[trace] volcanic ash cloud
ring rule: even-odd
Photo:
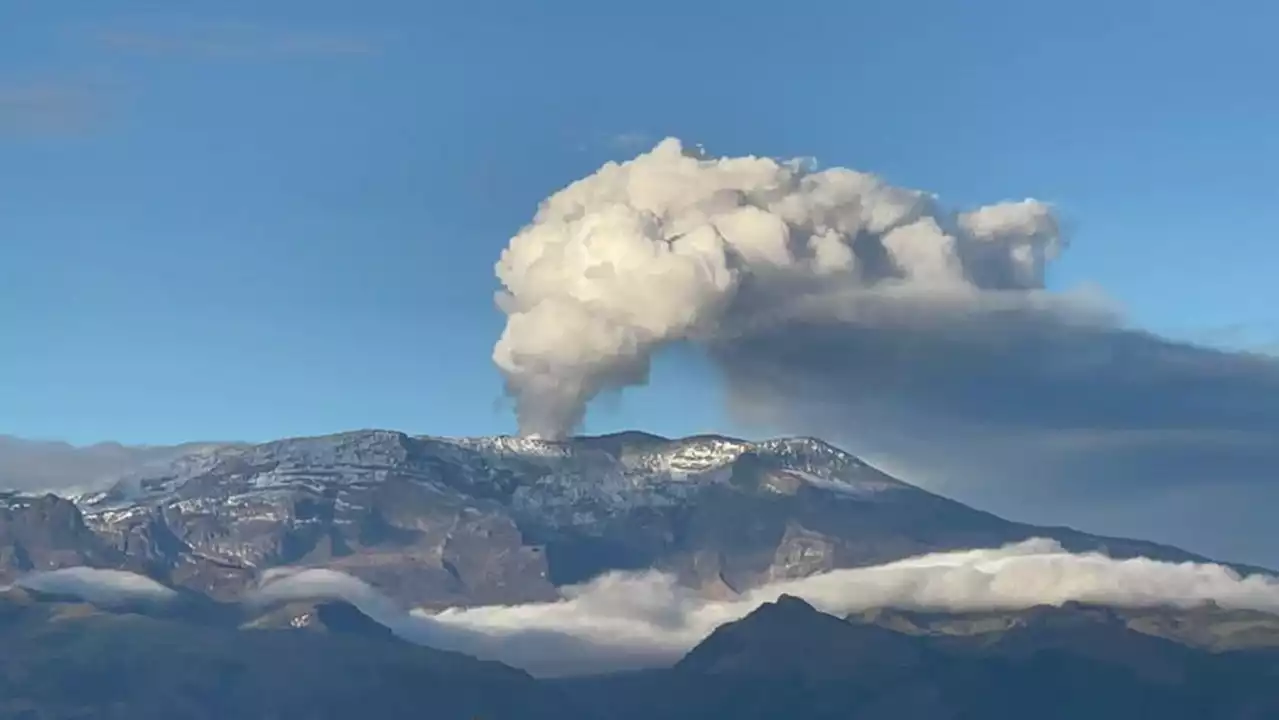
[[[709,158],[686,150],[677,139],[668,139],[631,161],[608,164],[545,200],[533,221],[512,239],[495,268],[503,287],[497,298],[508,322],[492,353],[516,402],[521,433],[555,437],[569,433],[582,421],[586,405],[599,392],[645,383],[652,355],[671,344],[689,341],[703,346],[819,308],[867,324],[911,322],[925,308],[1024,306],[1042,290],[1045,266],[1062,246],[1058,225],[1048,205],[1032,200],[1000,203],[961,212],[945,211],[929,193],[889,185],[873,175],[841,168],[817,170],[811,161],[751,157]]]

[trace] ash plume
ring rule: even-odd
[[[1274,564],[1277,436],[1277,358],[1201,347],[1131,328],[1102,294],[1087,287],[1066,291],[1047,290],[1046,273],[1067,244],[1052,206],[1025,199],[956,211],[924,191],[897,187],[871,174],[840,168],[819,170],[813,161],[753,157],[713,158],[669,138],[629,162],[608,164],[550,196],[504,251],[495,269],[502,286],[496,301],[508,320],[492,355],[515,402],[521,433],[555,437],[574,432],[594,396],[647,382],[651,360],[668,347],[691,346],[717,367],[734,421],[771,433],[819,435],[892,470],[910,482],[1018,520],[1074,526],[1103,534],[1136,535],[1253,563]]]
[[[582,419],[588,402],[602,391],[645,383],[653,354],[679,341],[710,342],[782,320],[806,307],[836,302],[861,323],[901,322],[924,308],[959,313],[970,307],[995,312],[1011,309],[1053,310],[1059,300],[1041,296],[1045,266],[1063,246],[1057,222],[1048,206],[1033,200],[1001,203],[961,212],[947,211],[925,192],[896,187],[872,175],[840,168],[816,171],[810,162],[751,157],[714,159],[687,152],[678,140],[668,139],[630,162],[609,165],[546,199],[533,222],[512,239],[495,268],[504,288],[497,300],[508,322],[493,354],[516,401],[521,432],[554,437],[571,432]]]

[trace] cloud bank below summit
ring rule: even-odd
[[[368,584],[334,570],[278,568],[268,572],[249,604],[306,599],[343,599],[406,639],[426,645],[504,662],[540,675],[562,675],[659,666],[672,663],[714,629],[785,593],[805,598],[821,610],[838,615],[878,608],[954,611],[1019,609],[1074,600],[1122,607],[1193,606],[1212,601],[1223,607],[1277,613],[1278,582],[1274,576],[1240,576],[1223,565],[1161,562],[1141,558],[1118,560],[1095,554],[1070,554],[1053,541],[1034,539],[1000,548],[951,552],[921,556],[872,567],[842,570],[768,585],[728,600],[705,599],[661,572],[609,573],[580,586],[564,588],[560,601],[510,606],[456,608],[433,614],[419,610],[407,613]],[[124,572],[75,570],[29,575],[17,584],[93,598],[141,597],[163,599],[162,588],[150,580]]]
[[[1121,607],[1194,606],[1211,601],[1224,607],[1277,613],[1277,579],[1259,575],[1242,578],[1228,568],[1214,564],[1168,563],[1141,558],[1117,560],[1096,554],[1070,554],[1052,540],[1032,539],[1000,548],[931,554],[871,567],[839,570],[763,586],[730,600],[707,600],[678,585],[673,577],[658,572],[611,573],[569,590],[559,602],[449,610],[432,616],[417,610],[413,617],[436,624],[427,643],[511,664],[537,674],[573,674],[662,665],[675,661],[720,625],[738,619],[785,593],[803,598],[822,611],[839,616],[880,608],[959,612],[1020,609],[1076,601]]]
[[[135,602],[162,602],[170,600],[178,595],[175,591],[147,577],[126,571],[81,567],[69,567],[48,571],[31,573],[20,578],[10,586],[47,594],[77,598],[93,603],[108,605]]]
[[[573,431],[597,394],[647,383],[651,359],[672,346],[693,348],[710,360],[726,387],[727,410],[738,424],[771,433],[815,435],[841,445],[916,484],[1013,519],[1167,542],[1221,558],[1275,566],[1276,461],[1280,426],[1272,400],[1280,391],[1276,357],[1195,346],[1127,327],[1103,296],[1093,290],[1050,291],[1044,277],[1067,245],[1050,205],[1026,199],[955,211],[925,192],[895,186],[867,173],[757,157],[711,158],[670,138],[629,162],[608,164],[547,198],[530,224],[514,236],[495,267],[507,324],[493,351],[525,433],[555,437]]]

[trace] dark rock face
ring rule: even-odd
[[[1139,632],[1116,610],[1078,605],[989,614],[981,619],[942,615],[930,617],[891,613],[845,620],[822,614],[799,599],[783,597],[738,621],[719,627],[672,669],[561,681],[586,707],[614,718],[796,718],[894,720],[1068,718],[1115,720],[1146,717],[1193,720],[1273,717],[1277,712],[1274,616],[1265,619],[1272,632],[1267,650],[1226,649],[1215,652]],[[1213,610],[1214,622],[1171,610],[1163,611],[1205,628],[1237,622]],[[888,629],[886,622],[910,622],[912,631]]]
[[[330,601],[291,601],[267,609],[189,599],[144,607],[104,606],[12,588],[0,594],[0,718],[326,718],[469,718],[619,720],[691,720],[707,718],[924,720],[974,718],[1019,720],[1029,717],[1105,720],[1157,717],[1167,720],[1249,720],[1276,717],[1276,616],[1214,608],[1126,610],[1079,605],[959,614],[881,610],[843,619],[821,613],[799,598],[784,596],[715,631],[670,669],[541,681],[509,667],[406,643],[350,604]],[[1152,633],[1178,627],[1181,640]],[[1263,645],[1238,634],[1249,625]]]
[[[338,601],[301,601],[291,602],[265,612],[243,626],[254,629],[299,629],[309,631],[352,635],[383,640],[389,642],[402,642],[391,629],[377,622],[350,603]]]
[[[233,624],[104,612],[90,606],[35,601],[0,595],[0,718],[70,719],[75,718],[190,719],[369,718],[475,717],[538,720],[584,716],[556,690],[506,666],[390,639],[353,607],[330,603],[315,606],[325,631],[242,629]]]
[[[837,678],[857,674],[879,673],[885,670],[918,666],[923,659],[919,643],[899,633],[873,625],[853,625],[833,616],[819,612],[802,599],[784,595],[775,602],[763,605],[743,620],[721,626],[683,658],[675,667],[677,672],[713,675],[763,675],[769,677],[818,677]]]
[[[125,554],[88,528],[80,511],[73,502],[55,495],[21,496],[0,494],[0,579],[23,572],[49,570],[73,566],[122,567],[127,559]]]
[[[431,606],[520,602],[553,598],[557,586],[579,582],[609,570],[653,567],[675,573],[682,582],[709,592],[728,592],[832,569],[880,563],[930,551],[994,546],[1038,536],[1058,539],[1070,549],[1185,560],[1196,556],[1150,543],[1095,537],[1062,528],[1038,528],[1009,522],[905,484],[820,441],[802,438],[752,443],[713,435],[670,440],[638,432],[557,442],[505,437],[462,439],[415,437],[388,431],[364,431],[247,446],[208,446],[124,476],[108,491],[68,500],[10,495],[0,499],[0,583],[24,572],[73,565],[130,569],[222,600],[239,597],[274,566],[326,567],[359,577],[406,604]]]

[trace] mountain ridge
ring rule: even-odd
[[[1114,622],[1110,609],[1076,603],[1001,613],[1011,621],[1003,628],[962,634],[912,634],[856,618],[843,619],[820,612],[801,598],[786,595],[718,628],[670,668],[560,681],[584,706],[612,718],[692,719],[711,717],[859,719],[1063,718],[1267,718],[1275,714],[1275,697],[1269,693],[1276,676],[1274,617],[1256,633],[1268,641],[1262,647],[1209,651],[1138,631],[1125,622]]]
[[[1240,619],[1219,609],[1122,612],[1078,603],[990,613],[1004,621],[1000,628],[974,624],[962,633],[936,624],[966,621],[962,614],[915,616],[938,631],[921,633],[886,628],[883,617],[836,617],[819,611],[802,599],[785,595],[719,627],[672,665],[649,670],[542,679],[504,664],[400,641],[356,607],[342,602],[293,600],[262,607],[221,608],[224,612],[176,612],[163,606],[98,605],[31,590],[0,590],[0,716],[70,719],[99,716],[105,706],[116,716],[133,718],[298,717],[477,717],[534,720],[549,718],[680,720],[711,717],[916,719],[1049,717],[1054,718],[1265,718],[1275,714],[1275,615],[1252,613],[1257,643],[1236,641],[1218,649],[1134,631],[1134,623],[1159,614],[1211,634],[1228,635]]]
[[[804,436],[751,441],[717,435],[670,438],[636,431],[554,440],[507,436],[452,438],[412,435],[392,430],[361,430],[248,445],[203,446],[159,464],[147,464],[102,491],[59,499],[0,496],[0,569],[0,582],[24,572],[76,565],[126,569],[218,598],[237,598],[273,566],[325,567],[352,574],[409,605],[438,606],[554,600],[560,588],[612,570],[662,569],[695,589],[741,592],[764,583],[834,569],[883,563],[929,552],[999,546],[1036,536],[1054,538],[1068,550],[1206,563],[1209,559],[1171,546],[1011,522],[915,487],[820,439]]]

